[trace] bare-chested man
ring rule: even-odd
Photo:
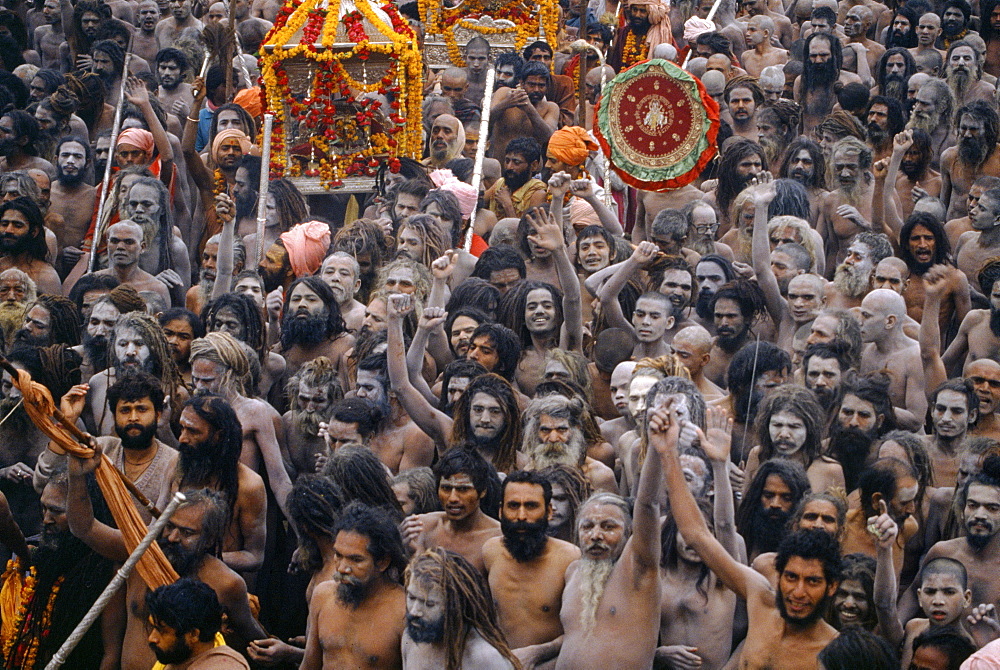
[[[803,105],[803,132],[810,133],[831,111],[835,102],[834,85],[838,83],[845,84],[861,81],[858,75],[841,69],[842,63],[842,48],[839,40],[828,34],[816,32],[807,38],[805,48],[807,57],[802,74],[796,78],[793,87],[794,99]]]
[[[406,619],[406,597],[400,582],[406,559],[399,531],[390,516],[384,511],[354,502],[341,515],[334,528],[333,564],[336,570],[331,580],[320,583],[314,589],[310,600],[305,653],[300,668],[304,670],[332,670],[336,668],[362,668],[396,670],[402,668],[401,642]]]
[[[984,265],[994,257],[1000,255],[1000,187],[985,192],[970,212],[970,220],[973,230],[965,233],[960,237],[956,250],[956,265],[966,276],[973,289],[985,293],[986,289],[979,282],[979,275]]]
[[[943,80],[931,78],[919,85],[913,96],[913,107],[907,128],[922,130],[930,136],[931,152],[930,167],[940,171],[945,151],[954,145],[955,141],[954,125],[951,120],[951,115],[954,108],[950,91]],[[914,78],[918,75],[912,75],[910,81],[910,87],[914,84]]]
[[[617,450],[618,441],[624,433],[635,429],[635,424],[628,407],[628,393],[632,374],[636,365],[635,361],[627,360],[618,364],[612,372],[609,384],[613,403],[620,416],[617,418],[605,421],[600,426],[601,433],[605,441],[610,444]],[[711,345],[711,337],[706,333],[709,350]]]
[[[936,42],[942,33],[941,22],[941,17],[937,14],[933,12],[927,12],[920,16],[916,30],[917,42],[917,46],[909,49],[910,53],[916,58],[921,55],[927,52],[936,52],[941,55],[942,59],[945,57],[945,53],[935,47]]]
[[[491,538],[501,535],[500,523],[486,515],[480,508],[480,501],[487,493],[489,472],[487,462],[476,451],[460,448],[448,450],[435,466],[438,495],[443,511],[408,517],[401,526],[404,541],[408,548],[417,553],[427,549],[440,547],[459,554],[485,575],[484,543]]]
[[[45,261],[48,251],[45,239],[45,228],[42,213],[34,201],[26,197],[19,197],[0,204],[0,271],[12,268],[16,268],[26,273],[35,283],[39,294],[45,293],[61,295],[61,283],[58,275],[52,265]]]
[[[160,19],[160,12],[156,0],[142,0],[137,7],[137,29],[133,34],[132,43],[130,51],[150,63],[155,62],[156,55],[160,49],[155,33],[157,25]]]
[[[720,400],[726,392],[706,377],[703,371],[711,359],[712,337],[707,329],[699,325],[693,325],[684,328],[677,332],[671,344],[674,354],[682,365],[688,370],[691,380],[697,387],[706,401]],[[627,400],[627,388],[625,396]]]
[[[770,32],[769,39],[773,38],[785,49],[789,49],[793,41],[793,34],[791,22],[783,13],[777,13],[771,10],[766,0],[744,0],[741,5],[751,18],[747,25],[746,38],[747,46],[752,48],[749,29],[753,19],[759,16],[771,19],[775,28]]]
[[[1000,178],[984,175],[974,181],[968,191],[967,200],[968,209],[965,215],[948,221],[945,225],[945,230],[951,250],[957,249],[958,242],[962,234],[974,230],[971,224],[971,210],[978,202],[983,193],[990,189],[1000,187]]]
[[[519,86],[515,88],[503,87],[493,95],[491,111],[492,121],[490,144],[490,156],[503,161],[507,143],[516,137],[527,135],[534,137],[543,147],[557,127],[560,112],[557,104],[546,99],[545,95],[551,76],[549,68],[539,61],[525,64]]]
[[[196,28],[199,32],[203,27],[203,23],[192,14],[192,0],[169,0],[169,6],[171,15],[159,21],[155,30],[155,34],[160,50],[169,47],[173,44],[186,28]]]
[[[335,407],[334,402],[339,393],[339,385],[332,362],[324,357],[318,357],[304,365],[290,381],[286,389],[291,408],[282,417],[284,459],[293,466],[292,480],[303,474],[318,472],[319,457],[326,454],[325,438],[320,433],[322,424],[329,424]]]
[[[636,489],[634,514],[623,499],[613,494],[599,492],[583,503],[578,512],[577,521],[582,557],[567,569],[567,580],[560,616],[565,635],[549,643],[523,650],[522,661],[541,663],[558,656],[555,667],[585,670],[589,668],[651,668],[657,642],[660,616],[659,561],[661,550],[659,539],[659,516],[662,493],[660,461],[651,455],[643,463]]]
[[[983,64],[979,53],[970,43],[963,40],[959,40],[952,43],[948,50],[945,62],[945,79],[951,89],[956,108],[977,100],[991,100],[995,92],[995,87],[983,80]]]
[[[905,408],[916,416],[924,416],[927,404],[923,383],[923,370],[918,343],[902,332],[907,309],[902,296],[888,289],[875,289],[863,299],[860,309],[862,339],[867,345],[863,351],[860,372],[865,373],[886,371],[890,378],[890,395],[894,406]]]
[[[847,249],[856,234],[871,228],[874,187],[874,178],[871,172],[873,154],[871,148],[856,138],[849,135],[835,144],[831,156],[833,174],[836,181],[836,189],[825,195],[820,202],[820,218],[817,227],[821,234],[826,252],[826,267],[828,272],[847,257]]]
[[[948,205],[947,220],[960,217],[967,206],[966,198],[973,181],[984,175],[1000,177],[1000,133],[1000,117],[990,104],[983,101],[975,101],[961,108],[956,114],[958,143],[945,150],[941,157],[942,189],[940,199]]]
[[[250,373],[250,362],[244,346],[227,333],[213,332],[192,342],[190,356],[193,386],[196,394],[216,393],[222,396],[232,407],[239,419],[242,430],[240,463],[257,472],[263,462],[270,486],[280,507],[287,517],[287,499],[291,492],[291,481],[283,463],[277,435],[279,431],[284,436],[281,418],[273,407],[261,400],[247,397],[241,392]],[[254,568],[240,567],[241,571]]]
[[[63,225],[55,230],[59,248],[64,250],[68,247],[79,247],[86,232],[93,214],[96,189],[85,181],[87,169],[91,162],[91,154],[89,143],[74,137],[67,137],[60,140],[56,148],[56,163],[57,177],[51,186],[51,202],[50,211],[63,216]],[[74,257],[71,262],[76,263]]]
[[[169,306],[171,299],[169,290],[164,283],[141,268],[139,263],[140,257],[146,250],[147,246],[144,240],[142,227],[128,219],[117,223],[108,228],[108,251],[110,256],[111,266],[94,274],[113,276],[122,283],[130,285],[138,292],[151,291],[157,294]]]
[[[482,549],[491,592],[497,605],[499,625],[511,647],[517,649],[550,642],[563,634],[563,628],[559,616],[567,566],[580,557],[580,551],[575,545],[547,536],[551,507],[551,483],[537,472],[516,471],[504,479],[500,512],[502,536],[488,539]]]
[[[360,330],[365,311],[365,306],[354,298],[361,286],[360,275],[360,267],[356,259],[348,253],[339,251],[326,257],[322,263],[319,275],[327,284],[333,292],[337,302],[348,333],[355,334]]]
[[[845,34],[849,43],[857,43],[864,47],[869,71],[874,72],[881,56],[886,50],[884,46],[868,38],[868,33],[876,18],[873,10],[864,4],[859,4],[848,9],[843,22]]]
[[[748,21],[746,31],[746,39],[749,49],[741,55],[740,60],[747,73],[755,77],[760,77],[762,71],[765,67],[785,64],[788,59],[788,51],[773,46],[770,41],[775,32],[775,24],[769,15],[755,15]]]
[[[778,575],[777,589],[761,574],[735,560],[711,533],[686,483],[677,448],[681,430],[694,430],[703,442],[708,440],[703,433],[682,420],[675,407],[657,409],[651,416],[650,435],[651,457],[662,457],[671,505],[678,529],[687,546],[694,550],[718,578],[747,602],[749,627],[739,666],[747,670],[798,670],[817,667],[816,656],[837,635],[837,631],[823,620],[822,615],[837,588],[840,568],[840,553],[836,540],[822,530],[795,531],[782,542],[775,561]]]
[[[41,12],[45,23],[34,29],[34,44],[39,53],[41,60],[41,68],[46,69],[61,70],[60,46],[67,41],[63,28],[61,6],[60,0],[45,0]]]

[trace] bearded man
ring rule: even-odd
[[[658,0],[630,0],[624,9],[627,14],[627,21],[622,27],[617,29],[606,63],[618,72],[638,62],[651,57],[653,48],[660,44],[672,42],[669,14],[669,4]]]
[[[959,109],[955,116],[956,133],[959,143],[943,152],[941,160],[943,176],[941,198],[948,206],[947,220],[961,217],[967,204],[967,198],[972,182],[983,176],[1000,177],[1000,118],[992,105],[984,101],[975,101]]]
[[[293,465],[295,475],[317,472],[317,458],[326,452],[324,439],[320,434],[320,424],[330,422],[335,407],[334,403],[342,394],[332,361],[322,356],[308,362],[289,380],[286,390],[291,409],[283,415],[285,459]]]
[[[898,99],[882,95],[871,98],[864,114],[867,120],[866,131],[866,139],[873,152],[873,160],[878,160],[889,156],[892,150],[892,141],[896,134],[903,130],[906,120],[902,104]]]
[[[836,98],[834,91],[835,84],[845,84],[862,81],[858,75],[842,69],[843,58],[841,44],[839,40],[826,33],[814,32],[805,41],[805,52],[807,57],[802,74],[795,79],[793,86],[794,99],[803,106],[803,132],[808,134],[832,111]]]
[[[337,364],[340,378],[346,381],[346,370],[339,369],[341,357],[354,345],[354,337],[347,333],[335,295],[328,285],[320,277],[305,276],[293,281],[287,292],[282,311],[284,315],[281,324],[280,353],[286,360],[285,379],[291,378],[305,362],[323,355]]]
[[[860,306],[862,300],[871,289],[871,278],[875,268],[883,259],[892,255],[891,243],[885,235],[865,231],[857,234],[847,249],[847,255],[843,262],[836,266],[833,280],[827,286],[826,304],[828,308],[847,309]]]
[[[907,49],[900,47],[893,47],[882,54],[875,67],[876,90],[878,95],[893,98],[901,102],[907,97],[907,81],[917,70],[914,58]]]
[[[945,61],[945,79],[951,91],[956,107],[961,107],[977,100],[991,101],[995,87],[982,80],[983,70],[983,64],[980,55],[971,43],[964,40],[959,40],[952,43],[947,53]]]
[[[844,381],[841,390],[842,396],[830,429],[827,452],[841,463],[847,487],[851,490],[856,487],[857,481],[866,463],[873,454],[878,438],[896,428],[896,416],[889,397],[888,381],[884,377],[874,376],[864,376]]]
[[[920,85],[913,100],[910,119],[906,127],[910,129],[921,130],[930,135],[931,157],[930,167],[934,169],[940,169],[944,151],[953,145],[955,141],[951,119],[953,103],[947,83],[939,79],[933,78]]]
[[[355,298],[361,288],[360,265],[353,255],[340,251],[336,251],[325,258],[320,269],[320,276],[327,284],[333,293],[348,332],[355,335],[360,329],[365,313],[365,306]]]
[[[37,298],[36,286],[33,280],[24,272],[16,268],[10,268],[0,273],[0,325],[5,343],[8,347],[12,344],[16,331],[22,327],[29,305],[33,304]]]
[[[139,294],[130,286],[120,285],[106,295],[99,298],[92,304],[89,315],[85,321],[81,344],[73,348],[84,358],[81,367],[83,378],[88,379],[93,375],[106,369],[110,363],[110,337],[119,318],[123,313],[146,311],[145,303]]]
[[[488,192],[485,200],[491,210],[500,218],[508,217],[519,218],[532,208],[544,204],[547,196],[546,184],[533,176],[538,170],[541,158],[541,145],[532,137],[516,137],[507,144],[503,158],[503,175]]]
[[[482,549],[490,590],[497,605],[499,625],[510,645],[515,649],[550,642],[562,634],[563,628],[559,619],[566,569],[570,563],[580,558],[580,550],[573,544],[548,536],[549,518],[552,508],[552,484],[538,472],[516,471],[506,476],[501,491],[501,536],[487,540]]]
[[[64,224],[55,229],[58,247],[63,250],[64,258],[70,264],[75,263],[76,257],[70,258],[65,252],[67,247],[78,248],[81,244],[93,214],[96,195],[96,188],[85,181],[88,168],[92,162],[92,152],[89,141],[72,136],[60,138],[56,146],[55,152],[56,170],[56,179],[51,186],[51,205],[48,212],[62,215]]]
[[[804,186],[808,195],[810,207],[810,223],[815,226],[819,216],[821,199],[828,193],[825,167],[826,163],[822,148],[813,141],[802,136],[789,143],[778,172],[779,178],[794,179]]]
[[[736,512],[736,528],[746,541],[747,555],[750,561],[763,553],[776,551],[788,532],[788,522],[802,499],[810,490],[809,479],[801,463],[790,459],[776,458],[762,463],[747,487],[740,505]]]
[[[74,346],[79,343],[81,318],[75,303],[61,296],[48,294],[40,294],[24,315],[23,326],[14,333],[14,343],[28,346],[43,347],[55,344]]]
[[[856,235],[872,228],[873,197],[875,179],[872,173],[873,153],[869,147],[856,138],[849,136],[837,142],[832,149],[831,166],[836,188],[821,199],[820,215],[817,227],[822,237],[826,254],[826,268],[835,268],[847,255],[847,248]]]
[[[581,420],[583,407],[581,401],[556,395],[532,399],[524,413],[524,428],[521,452],[531,459],[532,469],[537,470],[556,465],[566,465],[579,468],[587,479],[592,490],[614,492],[618,490],[613,471],[601,462],[587,456],[587,447]]]
[[[44,219],[41,211],[34,201],[26,197],[18,197],[0,204],[0,270],[5,270],[13,267],[22,270],[32,278],[40,292],[56,295],[62,295],[61,283],[54,267],[45,260],[48,250],[46,243]]]
[[[429,155],[422,163],[432,169],[444,168],[449,161],[460,156],[465,144],[465,133],[464,128],[460,120],[450,114],[442,114],[435,118],[431,127],[429,138]]]

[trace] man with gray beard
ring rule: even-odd
[[[319,432],[321,423],[328,423],[332,418],[335,400],[342,395],[332,362],[328,358],[321,356],[305,364],[289,381],[286,390],[291,409],[281,417],[285,435],[283,455],[286,463],[291,463],[294,470],[292,479],[301,474],[316,472],[318,457],[327,453],[325,441]]]
[[[0,273],[0,327],[4,341],[8,347],[12,344],[14,335],[23,324],[25,315],[29,306],[37,300],[37,290],[34,281],[24,272],[17,268],[10,268]]]
[[[983,70],[983,64],[979,54],[970,42],[960,40],[951,44],[945,59],[945,78],[953,96],[956,106],[961,106],[976,100],[991,100],[996,88],[982,80]]]
[[[597,493],[582,504],[578,514],[579,543],[583,556],[568,568],[560,615],[564,631],[563,638],[535,648],[534,661],[538,664],[558,655],[556,669],[586,670],[592,668],[651,668],[658,639],[660,610],[659,565],[661,550],[659,539],[659,519],[663,477],[660,459],[652,453],[643,462],[636,490],[634,514],[625,500],[615,494]],[[660,391],[660,382],[650,390],[648,403],[651,408],[660,406],[658,401],[677,402],[676,396],[668,396]]]
[[[354,334],[360,330],[365,313],[365,305],[354,298],[361,286],[360,267],[357,260],[351,255],[343,251],[337,251],[326,257],[321,266],[319,276],[331,289],[338,304],[348,332]]]
[[[1000,177],[1000,152],[997,147],[1000,136],[1000,116],[991,104],[985,101],[977,100],[959,109],[955,116],[958,144],[946,150],[941,157],[942,186],[941,200],[948,205],[947,220],[957,219],[966,213],[968,194],[973,182],[983,176]]]
[[[843,262],[836,267],[833,280],[827,287],[826,307],[846,309],[859,306],[861,301],[871,289],[871,277],[875,267],[885,258],[892,255],[891,243],[885,235],[865,231],[857,234],[847,250],[847,255]]]
[[[831,164],[834,190],[824,195],[819,204],[820,214],[817,226],[823,240],[826,253],[826,268],[834,268],[847,257],[847,247],[858,233],[872,229],[873,198],[875,178],[871,171],[873,159],[872,149],[855,137],[849,136],[837,142],[832,149]]]
[[[581,401],[557,395],[550,395],[532,399],[524,413],[524,435],[521,450],[532,462],[532,469],[536,470],[555,465],[564,465],[579,468],[590,484],[592,490],[617,493],[618,489],[613,471],[601,462],[587,456],[587,444],[584,437],[581,419],[583,408]]]
[[[923,130],[930,136],[931,150],[931,168],[936,170],[940,167],[943,151],[954,145],[955,139],[951,122],[953,103],[947,83],[940,79],[932,78],[920,86],[914,98],[910,119],[906,128]]]

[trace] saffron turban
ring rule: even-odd
[[[120,132],[118,136],[116,146],[124,144],[128,144],[146,152],[151,155],[155,145],[152,133],[147,130],[139,128],[129,128]]]
[[[328,224],[317,221],[309,221],[295,226],[287,232],[280,235],[280,239],[285,249],[292,269],[297,277],[312,275],[320,268],[323,260],[327,253],[331,239],[331,232]]]
[[[476,209],[478,202],[478,191],[471,185],[457,179],[449,169],[439,169],[431,172],[429,177],[438,189],[452,193],[457,199],[464,219],[469,219]]]
[[[548,155],[572,167],[582,165],[586,160],[590,152],[598,150],[599,146],[591,138],[585,129],[577,126],[566,126],[554,132],[550,137],[547,151]]]
[[[652,48],[661,43],[673,43],[669,18],[670,4],[668,0],[630,0],[628,6],[646,6],[648,11],[648,19],[650,23],[650,27],[646,34],[645,42]]]
[[[261,93],[260,88],[256,87],[240,90],[235,96],[233,102],[241,107],[249,113],[254,118],[261,116],[263,110],[261,100]]]
[[[218,132],[212,144],[212,155],[214,160],[218,163],[218,153],[224,141],[230,139],[236,139],[240,146],[243,155],[254,155],[260,152],[255,152],[255,147],[249,137],[242,131],[236,128],[229,128]]]

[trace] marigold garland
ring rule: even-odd
[[[34,601],[38,584],[36,569],[33,565],[24,577],[20,589],[20,603],[10,629],[11,633],[3,642],[3,657],[7,667],[34,668],[41,642],[51,633],[51,618],[57,596],[64,579],[63,575],[57,578],[51,589],[38,626],[39,635],[23,636],[25,627],[32,624],[30,610]],[[14,575],[24,573],[20,557],[14,557],[8,561],[5,572],[0,579],[0,583],[5,583]]]
[[[214,187],[213,191],[216,196],[228,191],[228,184],[224,174],[221,169],[217,168],[214,171]]]
[[[485,36],[515,34],[515,49],[520,50],[531,40],[544,33],[544,39],[555,49],[558,45],[559,6],[555,0],[541,0],[538,5],[513,2],[499,9],[487,8],[481,0],[465,0],[458,7],[447,8],[435,3],[433,15],[428,0],[418,0],[419,13],[425,22],[425,30],[428,35],[439,34],[443,37],[450,60],[456,67],[464,67],[466,63],[454,32],[457,27]],[[510,20],[512,26],[480,26],[470,21],[487,15],[494,19]]]
[[[379,7],[389,19],[387,23],[368,0],[343,0],[326,5],[324,0],[302,0],[293,11],[280,14],[261,51],[261,71],[268,111],[275,115],[270,169],[272,174],[317,177],[326,188],[340,186],[345,176],[373,176],[384,159],[392,171],[399,171],[399,155],[418,156],[421,148],[421,113],[423,64],[417,47],[415,33],[391,1]],[[303,170],[299,162],[287,165],[286,120],[308,129],[309,166]],[[316,65],[308,91],[292,93],[284,62],[299,56]],[[388,56],[385,72],[374,84],[356,79],[344,65],[350,61],[366,63],[374,54]],[[380,132],[371,132],[379,111],[389,122]],[[363,138],[368,146],[343,155],[334,152],[342,147],[352,148]],[[338,27],[342,24],[351,44],[337,43]],[[383,101],[360,96],[374,93],[387,97],[390,108],[382,109]],[[374,37],[367,35],[364,20],[378,31]],[[352,106],[359,110],[352,121],[346,113]],[[296,44],[293,38],[301,29],[301,37]]]
[[[622,68],[624,69],[646,59],[646,55],[648,46],[644,39],[637,44],[635,34],[632,30],[628,30],[623,48],[622,57]]]

